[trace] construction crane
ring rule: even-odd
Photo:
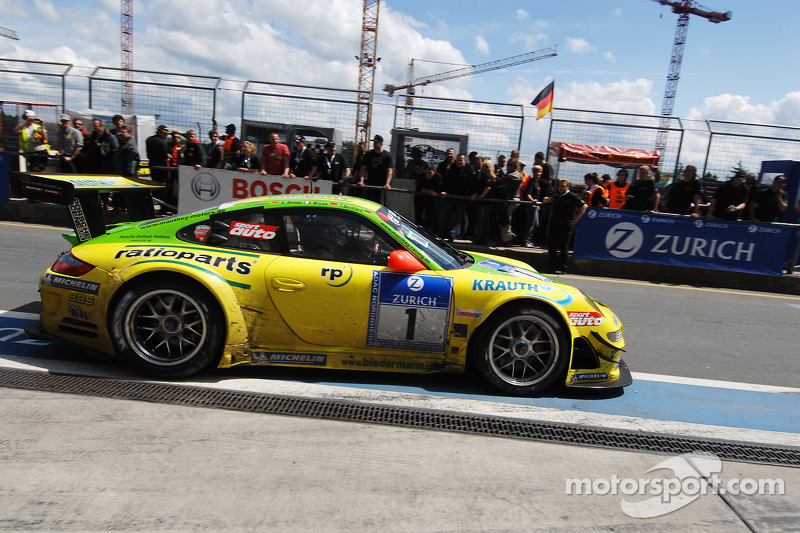
[[[133,0],[121,0],[121,57],[122,79],[122,89],[121,108],[122,114],[126,114],[130,115],[134,113],[133,98]]]
[[[386,84],[382,90],[388,92],[389,96],[393,96],[395,91],[403,89],[411,89],[417,86],[423,86],[428,84],[505,68],[517,65],[552,57],[557,55],[556,46],[547,48],[481,64],[468,66],[453,70],[429,76],[425,76],[415,79],[410,79],[408,83],[398,86]],[[409,77],[413,78],[413,60],[412,58]]]
[[[9,29],[4,27],[0,27],[0,37],[3,37],[8,38],[14,40],[19,40],[19,38],[14,30]]]
[[[358,58],[359,62],[359,81],[357,99],[356,126],[354,148],[354,158],[357,153],[357,146],[359,142],[366,141],[370,138],[375,69],[377,62],[381,59],[376,57],[376,53],[380,0],[364,0],[363,5],[361,46]]]
[[[408,74],[408,82],[402,86],[385,85],[383,90],[387,92],[389,96],[393,96],[394,92],[398,90],[406,89],[405,126],[409,130],[411,126],[411,116],[413,109],[413,98],[415,94],[415,87],[428,85],[428,84],[505,68],[548,58],[558,55],[555,46],[481,64],[468,66],[428,76],[414,78],[414,58],[410,60]]]
[[[664,97],[662,105],[661,120],[656,142],[656,149],[663,153],[666,146],[670,121],[668,117],[672,116],[679,78],[684,48],[687,34],[690,15],[696,15],[707,19],[713,23],[718,23],[730,20],[733,12],[724,12],[711,11],[699,5],[693,0],[652,0],[662,5],[670,6],[673,12],[679,14]]]

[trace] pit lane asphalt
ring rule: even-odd
[[[624,529],[656,531],[687,527],[693,530],[784,530],[796,525],[798,470],[725,462],[722,478],[782,478],[789,487],[787,496],[725,497],[709,494],[673,513],[650,519],[634,519],[622,512],[621,501],[645,498],[619,495],[565,495],[566,478],[606,479],[651,477],[648,470],[665,460],[664,456],[365,425],[208,410],[3,389],[0,393],[2,427],[10,428],[3,440],[0,529],[130,530],[402,530],[439,531]],[[626,423],[635,428],[646,419],[614,415],[602,420],[579,404],[602,405],[606,400],[566,398],[579,409],[496,402],[479,393],[450,397],[430,393],[432,379],[424,376],[422,391],[390,390],[414,386],[400,380],[376,388],[353,377],[335,383],[304,378],[267,380],[260,369],[251,369],[231,380],[208,375],[201,383],[227,387],[257,387],[276,382],[280,390],[354,398],[366,391],[374,402],[408,401],[421,396],[425,405],[446,409],[498,409],[507,414],[555,419],[573,412],[590,424]],[[7,225],[0,230],[4,250],[15,248],[27,261],[4,282],[4,288],[34,281],[64,246],[60,243],[45,264],[39,266],[29,228],[19,240],[10,239]],[[773,439],[775,432],[691,423],[683,427],[719,436],[728,430],[742,439]],[[54,372],[64,371],[56,361],[74,364],[74,358],[63,351],[61,357],[12,362]],[[3,299],[16,309],[31,301],[29,285]],[[797,398],[796,393],[760,392],[781,397]],[[621,398],[635,398],[639,393],[629,387]],[[749,396],[748,403],[762,404],[763,396]],[[777,435],[796,443],[796,432]],[[667,403],[686,394],[675,390]],[[700,387],[716,395],[721,387]]]

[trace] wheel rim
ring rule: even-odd
[[[191,359],[201,350],[208,335],[208,323],[206,315],[196,301],[182,292],[169,290],[158,290],[141,295],[130,306],[125,316],[125,330],[127,341],[136,354],[147,362],[162,366],[171,366],[180,364]]]
[[[489,363],[494,373],[505,382],[517,386],[529,386],[544,380],[555,368],[560,354],[558,338],[554,330],[547,322],[536,316],[517,316],[504,321],[492,334],[488,348]]]

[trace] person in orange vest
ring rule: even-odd
[[[222,168],[229,170],[235,170],[237,165],[238,160],[241,154],[241,143],[237,137],[235,136],[236,128],[234,124],[229,124],[226,128],[226,133],[223,146],[223,159]]]
[[[617,181],[609,183],[609,203],[608,207],[616,209],[621,209],[627,199],[626,195],[630,184],[627,183],[628,177],[628,171],[625,169],[620,169],[617,174]]]

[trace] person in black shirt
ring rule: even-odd
[[[543,199],[543,203],[552,205],[548,230],[548,241],[550,268],[557,274],[564,274],[567,270],[567,259],[569,246],[573,231],[579,220],[587,208],[586,203],[575,194],[570,191],[570,181],[562,178],[557,180],[557,192],[553,196],[549,196]]]
[[[697,168],[693,165],[688,165],[684,168],[682,178],[672,184],[666,203],[667,210],[672,213],[685,215],[690,214],[695,217],[698,216],[698,212],[700,201],[701,189],[699,181],[697,178]]]
[[[416,190],[415,201],[415,222],[432,231],[436,231],[436,211],[439,204],[438,198],[442,190],[442,176],[436,171],[436,167],[433,163],[429,163],[421,178],[418,178],[415,185]]]
[[[467,197],[476,196],[477,182],[473,167],[467,164],[467,157],[463,153],[458,155],[455,165],[451,166],[447,174],[443,178],[443,190],[441,196],[445,199],[440,215],[440,236],[450,241],[455,239],[457,230],[460,226],[464,218],[466,207]],[[447,198],[452,195],[458,198]]]
[[[654,180],[650,178],[650,166],[640,166],[637,172],[638,179],[630,185],[627,191],[627,200],[622,208],[626,210],[643,211],[650,211],[657,212],[660,201],[660,195]]]
[[[302,135],[297,135],[294,140],[295,145],[295,149],[292,153],[290,159],[290,169],[289,178],[293,178],[297,177],[307,179],[314,165],[315,159],[314,155],[311,150],[307,148],[305,139]]]
[[[786,178],[782,175],[778,175],[774,180],[770,187],[759,191],[754,197],[749,207],[752,221],[755,222],[770,223],[775,221],[779,213],[787,209],[788,205],[786,198],[786,194],[783,189],[786,183]]]
[[[328,141],[325,146],[325,152],[318,158],[307,179],[314,181],[321,179],[333,182],[332,191],[335,194],[339,194],[342,188],[349,179],[350,175],[350,170],[344,157],[342,154],[337,153],[337,144],[333,141]]]
[[[360,182],[358,183],[359,187],[369,186],[382,187],[386,190],[390,190],[393,173],[393,160],[389,152],[383,149],[383,138],[379,135],[375,135],[373,139],[374,148],[365,154],[362,162]],[[382,195],[380,189],[366,189],[364,192],[364,198],[380,203]]]
[[[739,170],[735,174],[730,180],[719,186],[711,202],[710,213],[706,218],[717,218],[735,221],[739,219],[746,206],[748,193],[749,191],[744,181],[746,172]]]
[[[180,164],[184,165],[193,166],[197,170],[205,166],[206,162],[206,151],[197,138],[196,130],[190,129],[185,134],[187,141],[183,148],[180,160]]]

